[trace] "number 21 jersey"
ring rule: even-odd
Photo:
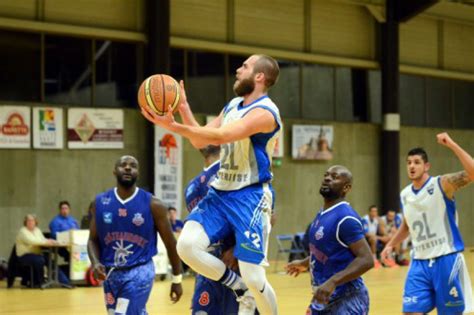
[[[457,221],[456,202],[447,197],[441,187],[441,176],[430,177],[418,191],[411,185],[404,188],[400,194],[403,213],[410,231],[413,245],[413,254],[415,259],[430,259],[456,252],[464,251],[464,244],[458,226]]]

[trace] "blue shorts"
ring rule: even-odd
[[[192,315],[237,315],[238,311],[239,305],[236,299],[236,296],[232,290],[220,283],[209,279],[201,275],[196,276],[195,288],[192,303]]]
[[[416,312],[427,313],[431,311],[436,307],[439,314],[447,315],[452,314],[461,314],[465,309],[465,298],[464,294],[465,286],[465,278],[467,271],[462,253],[453,253],[433,259],[423,260],[413,259],[408,272],[403,297],[403,312]],[[468,299],[472,299],[469,295]]]
[[[202,225],[212,244],[233,234],[235,235],[236,243],[234,251],[234,255],[238,260],[254,264],[267,265],[266,256],[268,237],[270,230],[270,226],[269,222],[271,213],[272,201],[272,192],[267,184],[261,185],[254,185],[235,191],[220,191],[210,188],[206,197],[201,200],[188,217],[187,220],[197,221]]]
[[[106,307],[109,314],[114,310],[114,314],[139,315],[147,315],[146,304],[148,299],[154,282],[155,272],[153,261],[148,262],[148,263],[127,269],[113,269],[103,284],[105,296]]]
[[[360,288],[355,288],[347,291],[343,295],[332,301],[326,305],[322,305],[314,302],[309,306],[307,310],[306,315],[328,315],[333,314],[356,315],[365,315],[369,314],[369,296],[367,288],[364,286]]]

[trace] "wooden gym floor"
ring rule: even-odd
[[[18,288],[19,279],[17,279],[15,288],[7,289],[5,281],[0,282],[0,314],[26,314],[31,315],[46,314],[50,315],[85,314],[106,314],[104,307],[102,288],[79,287],[71,290],[65,289],[50,289],[42,290]],[[388,315],[401,314],[401,298],[407,266],[394,269],[383,268],[369,271],[364,277],[369,290],[371,301],[371,307],[370,314],[381,315]],[[304,314],[310,297],[309,274],[305,273],[295,279],[283,274],[273,273],[271,266],[268,271],[268,277],[277,294],[280,314],[289,315]],[[168,297],[170,282],[155,282],[148,304],[148,314],[160,314],[177,315],[190,314],[189,308],[194,282],[193,278],[186,278],[183,283],[185,292],[180,302],[175,305],[171,304]],[[471,277],[471,282],[474,277],[474,252],[467,250],[465,254],[467,263]],[[283,267],[283,262],[278,265]]]

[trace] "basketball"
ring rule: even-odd
[[[180,96],[180,87],[176,80],[170,76],[165,74],[155,74],[144,80],[140,86],[138,93],[138,102],[141,107],[150,109],[158,115],[162,116],[166,114],[170,105],[174,113],[179,102]]]

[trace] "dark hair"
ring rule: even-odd
[[[60,201],[59,204],[58,208],[59,208],[60,210],[63,205],[68,205],[69,209],[70,207],[70,203],[68,201],[64,200],[62,201]]]
[[[369,211],[373,208],[378,208],[377,205],[373,204],[374,205],[370,205],[367,210]]]
[[[419,147],[417,147],[412,149],[408,152],[407,156],[412,156],[417,155],[421,156],[421,157],[426,164],[428,161],[428,156],[426,152],[423,148]]]
[[[168,211],[175,210],[173,211],[177,211],[177,209],[173,206],[169,206],[168,209]]]
[[[265,86],[268,88],[274,85],[278,80],[280,70],[277,61],[273,58],[267,55],[259,54],[258,59],[255,63],[253,72],[256,74],[262,72],[265,76]]]
[[[215,156],[220,154],[220,146],[210,145],[200,149],[199,150],[205,159],[211,156]]]

